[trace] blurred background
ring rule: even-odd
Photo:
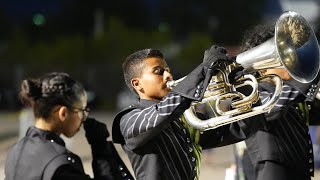
[[[179,78],[185,75],[198,65],[202,60],[204,50],[214,44],[226,47],[231,55],[236,54],[239,42],[244,31],[254,25],[268,21],[275,21],[284,10],[294,10],[302,14],[312,25],[315,31],[319,32],[319,2],[312,0],[246,0],[238,1],[226,0],[222,1],[198,0],[137,0],[133,1],[127,0],[94,0],[90,1],[80,0],[0,0],[0,64],[1,68],[0,81],[0,109],[5,110],[18,110],[21,106],[17,98],[17,92],[22,78],[37,76],[45,72],[54,71],[65,71],[83,83],[91,94],[92,99],[91,103],[92,109],[113,110],[123,107],[122,103],[117,103],[120,93],[124,96],[126,89],[122,75],[121,65],[127,55],[139,49],[146,48],[158,48],[165,53],[166,59],[173,70],[175,78]]]
[[[64,71],[84,84],[89,94],[89,107],[101,117],[106,123],[112,123],[112,118],[115,113],[133,102],[133,97],[126,87],[123,79],[121,65],[126,56],[137,50],[147,48],[157,48],[164,52],[167,61],[173,72],[174,78],[177,79],[187,74],[202,61],[204,50],[214,44],[226,47],[230,55],[237,55],[238,47],[244,31],[257,24],[276,20],[285,10],[293,10],[304,16],[311,25],[318,36],[320,32],[320,0],[244,0],[240,1],[232,0],[217,1],[207,0],[106,0],[93,0],[89,1],[81,0],[0,0],[0,124],[0,151],[5,152],[10,145],[18,138],[19,130],[19,122],[22,107],[18,99],[18,93],[20,84],[23,79],[38,76],[46,72],[57,71]],[[6,153],[0,153],[0,172],[3,171],[3,161]]]

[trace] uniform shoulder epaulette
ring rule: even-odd
[[[126,109],[131,108],[138,107],[138,105],[136,104],[131,104],[131,105],[126,108]]]
[[[124,144],[125,143],[124,138],[121,133],[120,128],[120,121],[123,116],[134,109],[138,108],[139,106],[140,105],[133,104],[131,105],[117,113],[114,119],[112,126],[112,139],[114,143]]]

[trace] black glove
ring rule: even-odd
[[[85,131],[85,135],[89,144],[92,146],[101,145],[105,143],[107,138],[109,137],[109,132],[108,132],[106,124],[100,122],[93,118],[87,118],[85,122],[83,123]]]
[[[237,67],[236,69],[232,70],[228,76],[229,80],[229,83],[234,84],[235,84],[237,80],[244,76],[246,73],[243,67],[239,66],[241,67]]]
[[[221,62],[229,62],[230,60],[227,56],[227,50],[225,48],[214,45],[209,49],[207,49],[204,53],[203,64],[207,67],[211,69],[215,69]]]

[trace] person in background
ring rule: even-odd
[[[256,120],[264,117],[257,116],[223,126],[215,129],[202,132],[189,125],[182,113],[190,107],[192,101],[201,101],[203,97],[211,77],[217,73],[217,70],[221,63],[229,63],[225,48],[214,46],[205,51],[203,62],[197,67],[183,80],[176,85],[172,90],[167,86],[167,82],[173,80],[170,70],[161,51],[154,49],[145,49],[137,51],[128,56],[123,65],[124,78],[127,85],[138,98],[138,102],[124,110],[119,112],[115,117],[113,124],[112,133],[113,142],[121,144],[129,158],[137,179],[142,180],[153,180],[166,179],[170,180],[181,179],[188,180],[199,179],[199,172],[201,160],[201,150],[226,145],[237,142],[246,138],[252,134],[260,122]]]
[[[85,174],[81,159],[75,154],[69,151],[65,146],[64,140],[60,136],[62,134],[68,138],[73,137],[84,123],[85,135],[91,147],[93,159],[92,164],[94,179],[104,180],[129,179],[133,179],[116,152],[112,142],[106,140],[109,135],[106,125],[92,118],[88,118],[89,110],[87,107],[87,96],[84,88],[79,82],[73,79],[66,73],[53,72],[34,79],[27,79],[22,81],[20,95],[21,101],[26,105],[32,107],[35,118],[35,125],[28,129],[25,136],[11,148],[8,152],[5,164],[5,180],[65,180],[69,179],[86,180],[91,179],[89,175]]]
[[[250,159],[254,166],[255,178],[259,180],[310,180],[314,173],[314,163],[312,143],[310,138],[308,124],[309,126],[309,111],[305,101],[307,98],[312,99],[308,94],[309,91],[317,91],[318,78],[310,83],[303,84],[293,79],[285,68],[261,70],[261,75],[275,74],[282,78],[283,82],[283,86],[280,98],[276,105],[269,113],[265,113],[266,123],[263,129],[259,130],[252,136],[245,140]],[[242,51],[246,51],[265,42],[274,36],[274,26],[266,25],[259,25],[246,32],[242,42]],[[269,82],[263,82],[259,84],[259,95],[262,103],[266,102],[275,86]],[[249,160],[245,162],[250,162]]]
[[[320,169],[320,128],[319,129],[320,121],[320,101],[318,96],[317,94],[317,98],[312,102],[307,102],[308,105],[310,110],[309,115],[310,113],[309,125],[310,123],[310,135],[313,143],[314,157],[314,161],[315,169]]]

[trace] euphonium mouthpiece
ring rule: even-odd
[[[172,81],[169,81],[166,83],[167,87],[171,89],[175,86],[176,86],[176,84],[174,80],[170,80]]]
[[[179,85],[177,84],[186,78],[186,77],[187,76],[183,77],[177,80],[171,80],[166,83],[167,87],[171,89],[177,85]]]

